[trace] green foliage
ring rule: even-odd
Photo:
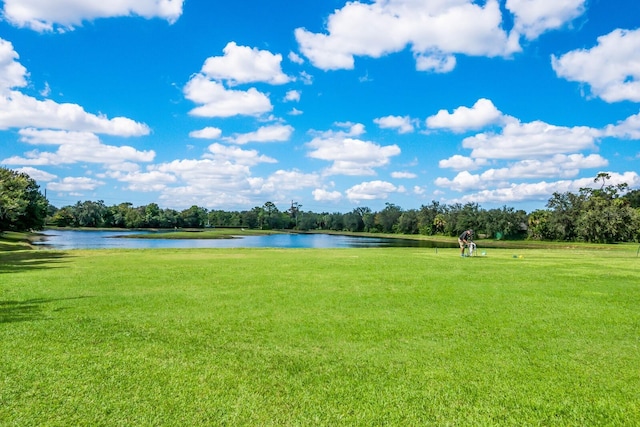
[[[403,212],[401,208],[394,204],[386,202],[384,209],[375,215],[375,225],[377,226],[378,230],[384,233],[391,233],[396,231],[396,227],[397,223]]]
[[[0,231],[5,230],[19,231],[36,230],[42,229],[44,225],[48,210],[48,202],[44,196],[40,193],[39,188],[35,181],[25,173],[20,173],[6,168],[0,167]]]
[[[400,426],[457,425],[505,426],[524,425],[640,425],[638,327],[640,323],[637,245],[621,245],[598,250],[579,249],[518,251],[522,258],[513,259],[513,250],[491,249],[487,257],[460,259],[457,250],[376,249],[296,250],[245,249],[207,250],[20,251],[0,254],[0,379],[0,425],[396,425]]]
[[[640,189],[635,189],[637,190],[632,190],[626,193],[623,197],[623,199],[627,201],[632,208],[640,208]]]

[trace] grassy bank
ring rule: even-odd
[[[0,252],[8,251],[12,251],[23,250],[32,248],[32,242],[38,237],[32,233],[19,232],[3,231],[0,234]]]
[[[486,257],[460,258],[457,250],[393,249],[277,250],[273,249],[15,251],[0,253],[0,424],[5,425],[588,425],[636,425],[640,423],[640,266],[635,245],[620,245],[611,250],[488,250]]]

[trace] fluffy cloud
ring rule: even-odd
[[[316,189],[311,192],[315,201],[337,202],[342,199],[342,194],[338,191],[330,191],[323,189]]]
[[[251,204],[262,203],[266,200],[280,201],[287,200],[293,190],[317,187],[320,183],[320,175],[312,173],[307,173],[297,170],[279,170],[265,178],[251,176],[251,166],[265,162],[272,163],[276,161],[251,150],[243,150],[237,147],[226,147],[220,144],[211,144],[209,154],[202,159],[178,160],[148,167],[146,173],[123,174],[119,180],[130,182],[130,188],[142,189],[146,184],[146,191],[160,191],[160,200],[170,206],[185,206],[196,205],[210,208],[235,206],[244,207]],[[155,181],[151,177],[160,177]],[[153,188],[160,181],[160,185]]]
[[[559,28],[583,14],[585,10],[586,0],[507,0],[506,4],[506,8],[514,14],[515,18],[513,30],[514,34],[522,34],[531,41],[547,31]]]
[[[64,103],[60,104],[50,100],[41,101],[12,90],[7,96],[0,96],[0,129],[32,127],[87,132],[128,137],[146,135],[150,133],[148,126],[125,117],[117,117],[110,119],[102,115],[98,116],[87,112],[80,106],[76,104]]]
[[[206,158],[212,158],[219,162],[230,162],[236,164],[251,166],[261,163],[278,163],[275,159],[259,154],[257,150],[244,150],[237,147],[230,147],[220,144],[215,143],[208,147],[210,154],[203,156]]]
[[[606,127],[605,132],[606,136],[637,140],[640,140],[640,112],[639,114],[633,115],[615,125],[610,125]]]
[[[439,168],[448,168],[460,171],[465,170],[474,170],[486,165],[488,160],[484,159],[475,159],[459,155],[455,155],[447,159],[439,160]]]
[[[146,125],[124,117],[117,117],[110,119],[102,115],[95,115],[87,112],[80,106],[76,104],[65,103],[61,104],[48,99],[39,100],[12,89],[26,86],[27,70],[17,61],[18,55],[13,48],[12,44],[0,38],[0,129],[35,127],[47,129],[56,129],[69,131],[88,132],[120,136],[137,136],[149,134],[150,130]]]
[[[401,51],[409,44],[417,59],[418,68],[422,70],[450,71],[455,63],[451,54],[460,53],[469,55],[492,56],[506,55],[510,52],[518,50],[520,46],[508,46],[507,34],[501,29],[502,17],[497,0],[488,0],[483,7],[468,0],[445,0],[433,2],[423,2],[411,0],[378,0],[370,5],[356,1],[347,3],[342,9],[337,10],[327,19],[327,34],[313,33],[301,28],[296,29],[295,34],[301,52],[317,67],[323,69],[353,69],[355,56],[366,56],[377,58],[387,54]]]
[[[328,175],[375,175],[374,167],[375,168],[387,165],[392,157],[400,154],[400,149],[397,145],[381,146],[372,142],[346,137],[337,136],[327,138],[314,138],[307,146],[312,149],[308,154],[309,157],[333,162],[332,166],[324,172]]]
[[[272,194],[276,199],[281,200],[287,196],[288,192],[304,188],[314,187],[319,185],[320,179],[319,175],[314,173],[305,173],[298,170],[284,171],[286,170],[278,170],[264,180],[260,180],[259,190],[262,194]],[[259,183],[259,181],[254,181],[254,185]]]
[[[26,68],[16,60],[20,57],[19,56],[13,47],[12,43],[0,38],[0,94],[2,95],[6,94],[9,89],[26,86],[27,82],[26,80],[27,72]]]
[[[65,192],[90,191],[94,190],[100,186],[104,185],[104,182],[97,180],[85,177],[66,177],[61,180],[56,182],[51,182],[47,184],[47,189],[54,191]]]
[[[442,0],[434,1],[398,0],[376,0],[371,4],[358,1],[350,2],[329,16],[326,26],[327,33],[313,33],[303,28],[296,29],[295,34],[301,53],[307,57],[313,65],[324,70],[354,68],[354,56],[366,56],[376,58],[392,53],[401,51],[410,46],[416,61],[416,69],[420,71],[449,72],[456,66],[455,54],[492,57],[506,56],[521,50],[520,43],[521,35],[532,41],[546,31],[557,29],[584,13],[586,0],[507,0],[506,9],[514,15],[505,19],[514,21],[512,32],[508,34],[502,29],[507,26],[497,0],[488,0],[482,3],[470,0]]]
[[[473,150],[470,157],[488,159],[505,159],[534,158],[563,153],[569,153],[594,148],[596,139],[602,135],[601,131],[592,128],[581,126],[571,128],[552,125],[539,121],[524,124],[514,121],[508,123],[503,129],[501,134],[483,133],[463,139],[463,147]]]
[[[276,124],[276,125],[265,126],[258,129],[257,131],[238,135],[227,139],[230,142],[237,144],[245,144],[251,142],[279,142],[288,141],[294,130],[292,126]]]
[[[494,105],[489,99],[480,98],[471,108],[463,106],[456,108],[451,114],[446,110],[440,110],[437,114],[426,119],[427,127],[434,129],[449,129],[455,132],[464,132],[468,130],[475,130],[480,129],[488,125],[503,122],[506,118]]]
[[[500,203],[511,203],[532,200],[548,200],[549,196],[555,192],[563,193],[568,191],[573,192],[577,192],[582,188],[589,187],[593,188],[595,185],[592,178],[582,178],[574,180],[561,180],[553,182],[548,182],[544,181],[533,183],[512,184],[495,189],[488,189],[473,193],[468,194],[453,202]],[[633,187],[640,185],[640,176],[635,172],[626,172],[622,174],[616,173],[610,173],[612,178],[609,182],[613,185],[626,183]]]
[[[118,181],[127,183],[125,188],[132,191],[150,192],[151,191],[161,191],[167,188],[168,185],[176,182],[177,178],[173,174],[153,170],[149,172],[132,171],[128,173],[118,172],[117,171],[109,172],[105,175],[118,180]]]
[[[575,177],[583,169],[593,169],[608,166],[608,161],[599,155],[593,154],[586,156],[579,154],[564,155],[560,154],[544,160],[524,160],[516,162],[508,167],[496,169],[489,169],[480,174],[472,174],[465,170],[459,173],[451,180],[444,178],[437,178],[435,183],[439,186],[459,191],[465,191],[481,189],[490,186],[503,185],[514,180],[548,178],[568,178]]]
[[[70,164],[81,162],[106,165],[128,161],[143,162],[151,162],[155,156],[155,151],[139,151],[129,146],[115,146],[103,144],[96,135],[88,132],[76,132],[45,130],[40,130],[29,128],[19,131],[21,141],[33,145],[54,145],[58,146],[57,152],[41,152],[37,150],[26,153],[24,157],[13,157],[2,160],[2,163],[9,164],[36,165],[53,165]]]
[[[15,170],[20,173],[25,173],[29,175],[33,179],[37,181],[44,181],[46,182],[51,181],[57,178],[57,176],[53,174],[31,167],[22,167]]]
[[[403,187],[397,187],[391,183],[379,180],[364,182],[354,186],[346,190],[346,195],[349,200],[356,203],[366,200],[372,200],[387,199],[391,193],[399,192],[403,192],[405,191]]]
[[[197,74],[188,82],[184,89],[184,94],[186,98],[201,105],[189,111],[191,115],[202,117],[230,117],[238,115],[258,115],[272,111],[273,107],[267,95],[260,92],[256,88],[251,88],[246,91],[226,89],[222,83],[210,80],[205,76],[201,74]]]
[[[299,102],[301,98],[301,92],[296,90],[291,90],[286,93],[285,98],[284,97],[285,102]]]
[[[281,68],[282,56],[279,54],[273,54],[269,51],[261,50],[244,46],[239,46],[234,42],[229,42],[223,50],[225,56],[217,57],[211,57],[206,60],[202,68],[201,73],[211,79],[219,81],[224,81],[230,86],[244,83],[263,82],[276,85],[287,83],[292,79],[284,74]]]
[[[273,107],[268,96],[254,88],[250,88],[246,90],[233,90],[229,88],[236,85],[259,82],[277,85],[286,83],[293,80],[283,73],[281,67],[282,56],[268,51],[238,45],[230,41],[223,50],[224,56],[210,57],[204,63],[200,72],[195,74],[182,90],[186,98],[200,105],[190,111],[191,115],[203,117],[230,117],[239,115],[258,116],[272,111]],[[294,97],[290,100],[295,100],[296,95],[293,91],[290,96]]]
[[[2,13],[5,19],[17,27],[25,27],[39,32],[50,31],[56,28],[60,31],[70,30],[81,25],[83,21],[109,17],[126,16],[141,16],[148,19],[157,17],[165,19],[171,23],[175,22],[182,14],[183,0],[124,0],[114,1],[94,0],[5,0]]]
[[[387,129],[397,129],[398,132],[402,134],[406,133],[410,133],[414,131],[414,127],[413,122],[409,116],[399,117],[401,116],[387,116],[383,117],[374,119],[374,123],[376,123],[380,128]]]
[[[222,155],[222,158],[200,159],[192,159],[176,160],[166,163],[150,166],[148,171],[156,171],[169,174],[172,174],[188,184],[189,187],[202,189],[203,194],[209,194],[213,188],[222,189],[234,189],[234,192],[240,186],[246,184],[246,180],[250,175],[250,169],[248,165],[226,161],[229,160]]]
[[[222,134],[222,130],[218,128],[214,127],[206,127],[200,130],[189,132],[189,136],[193,138],[206,139],[216,139],[220,138]]]
[[[414,173],[408,172],[392,172],[391,175],[393,178],[400,179],[412,179],[417,177],[418,176]]]
[[[582,49],[569,52],[559,57],[552,56],[552,66],[558,76],[568,80],[588,84],[593,94],[608,102],[615,102],[626,101],[640,102],[640,29],[630,31],[619,29],[598,38],[598,44],[590,49]]]

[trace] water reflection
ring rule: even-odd
[[[281,234],[254,236],[243,236],[239,235],[232,239],[161,239],[162,233],[158,233],[158,238],[151,239],[119,238],[115,237],[144,233],[140,231],[103,231],[57,230],[46,230],[41,233],[46,237],[43,241],[36,243],[43,247],[54,249],[110,249],[114,248],[131,249],[174,248],[355,248],[378,247],[455,247],[455,245],[438,242],[370,237],[364,237],[318,234]]]

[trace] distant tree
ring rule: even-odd
[[[445,214],[446,224],[445,229],[445,233],[453,236],[457,236],[465,230],[472,229],[478,232],[480,227],[481,222],[480,209],[478,203],[467,203],[464,205],[457,203],[449,207]]]
[[[162,209],[159,213],[159,223],[158,227],[163,228],[179,228],[183,226],[183,221],[181,216],[179,212],[173,209]]]
[[[348,231],[355,232],[364,231],[364,223],[360,214],[355,210],[354,211],[347,213],[343,215],[343,219],[344,229]]]
[[[47,216],[48,206],[48,202],[44,196],[40,193],[39,188],[35,181],[27,173],[20,173],[13,170],[0,167],[0,230],[25,231],[33,229],[37,230],[43,228]]]
[[[612,177],[607,173],[599,173],[593,181],[601,184],[599,189],[583,188],[579,191],[584,200],[579,218],[576,224],[576,231],[578,238],[589,242],[610,243],[634,240],[638,225],[637,212],[622,195],[629,186],[625,183],[614,185],[606,184]]]
[[[180,215],[182,219],[184,227],[193,228],[204,228],[207,220],[207,213],[206,209],[194,205],[189,208],[181,212]]]
[[[108,210],[103,201],[100,200],[96,202],[91,201],[77,202],[74,207],[74,226],[79,227],[101,227],[105,225],[105,217]]]
[[[58,227],[70,227],[74,226],[75,220],[73,212],[73,208],[67,206],[57,210],[51,218],[51,223]]]
[[[258,215],[260,227],[263,229],[275,229],[282,228],[282,220],[279,209],[277,207],[273,202],[267,201],[262,207]]]
[[[630,207],[635,208],[640,208],[640,189],[637,189],[629,191],[623,197],[629,204]]]
[[[553,240],[566,241],[571,241],[577,239],[577,224],[585,198],[583,194],[577,194],[569,192],[561,193],[555,192],[549,200],[546,206],[550,209],[551,214],[548,221],[550,234]]]
[[[446,221],[444,214],[445,210],[443,205],[436,201],[432,201],[430,205],[422,205],[418,212],[418,226],[421,234],[426,235],[431,235],[440,233],[444,233],[445,229]]]
[[[395,231],[394,227],[396,226],[400,217],[402,213],[402,209],[398,206],[392,203],[387,202],[384,209],[376,214],[375,219],[375,224],[379,227],[381,232],[386,233],[391,233]]]
[[[513,207],[504,206],[499,209],[481,210],[479,214],[483,220],[479,228],[482,229],[487,236],[498,238],[520,238],[525,236],[527,225],[527,213],[521,210],[516,211]]]
[[[331,214],[325,214],[323,217],[323,221],[327,229],[334,231],[343,231],[345,228],[344,221],[344,217],[342,213],[338,212],[335,212]]]
[[[403,211],[397,221],[396,231],[403,234],[419,234],[419,224],[418,211],[414,209]]]
[[[436,214],[432,221],[431,233],[428,234],[439,234],[444,233],[447,224],[446,219],[444,214],[440,213]],[[422,233],[425,234],[427,233]]]
[[[308,211],[309,212],[301,212],[299,221],[298,225],[298,229],[303,231],[314,230],[318,229],[321,226],[319,225],[321,216],[319,214]]]
[[[528,219],[528,238],[534,240],[552,240],[554,236],[551,231],[549,222],[552,214],[549,210],[538,209],[529,214]]]
[[[117,205],[111,206],[108,208],[109,212],[110,223],[109,226],[112,227],[126,228],[127,226],[126,220],[128,212],[132,209],[132,204],[127,202],[125,203],[121,203]]]

